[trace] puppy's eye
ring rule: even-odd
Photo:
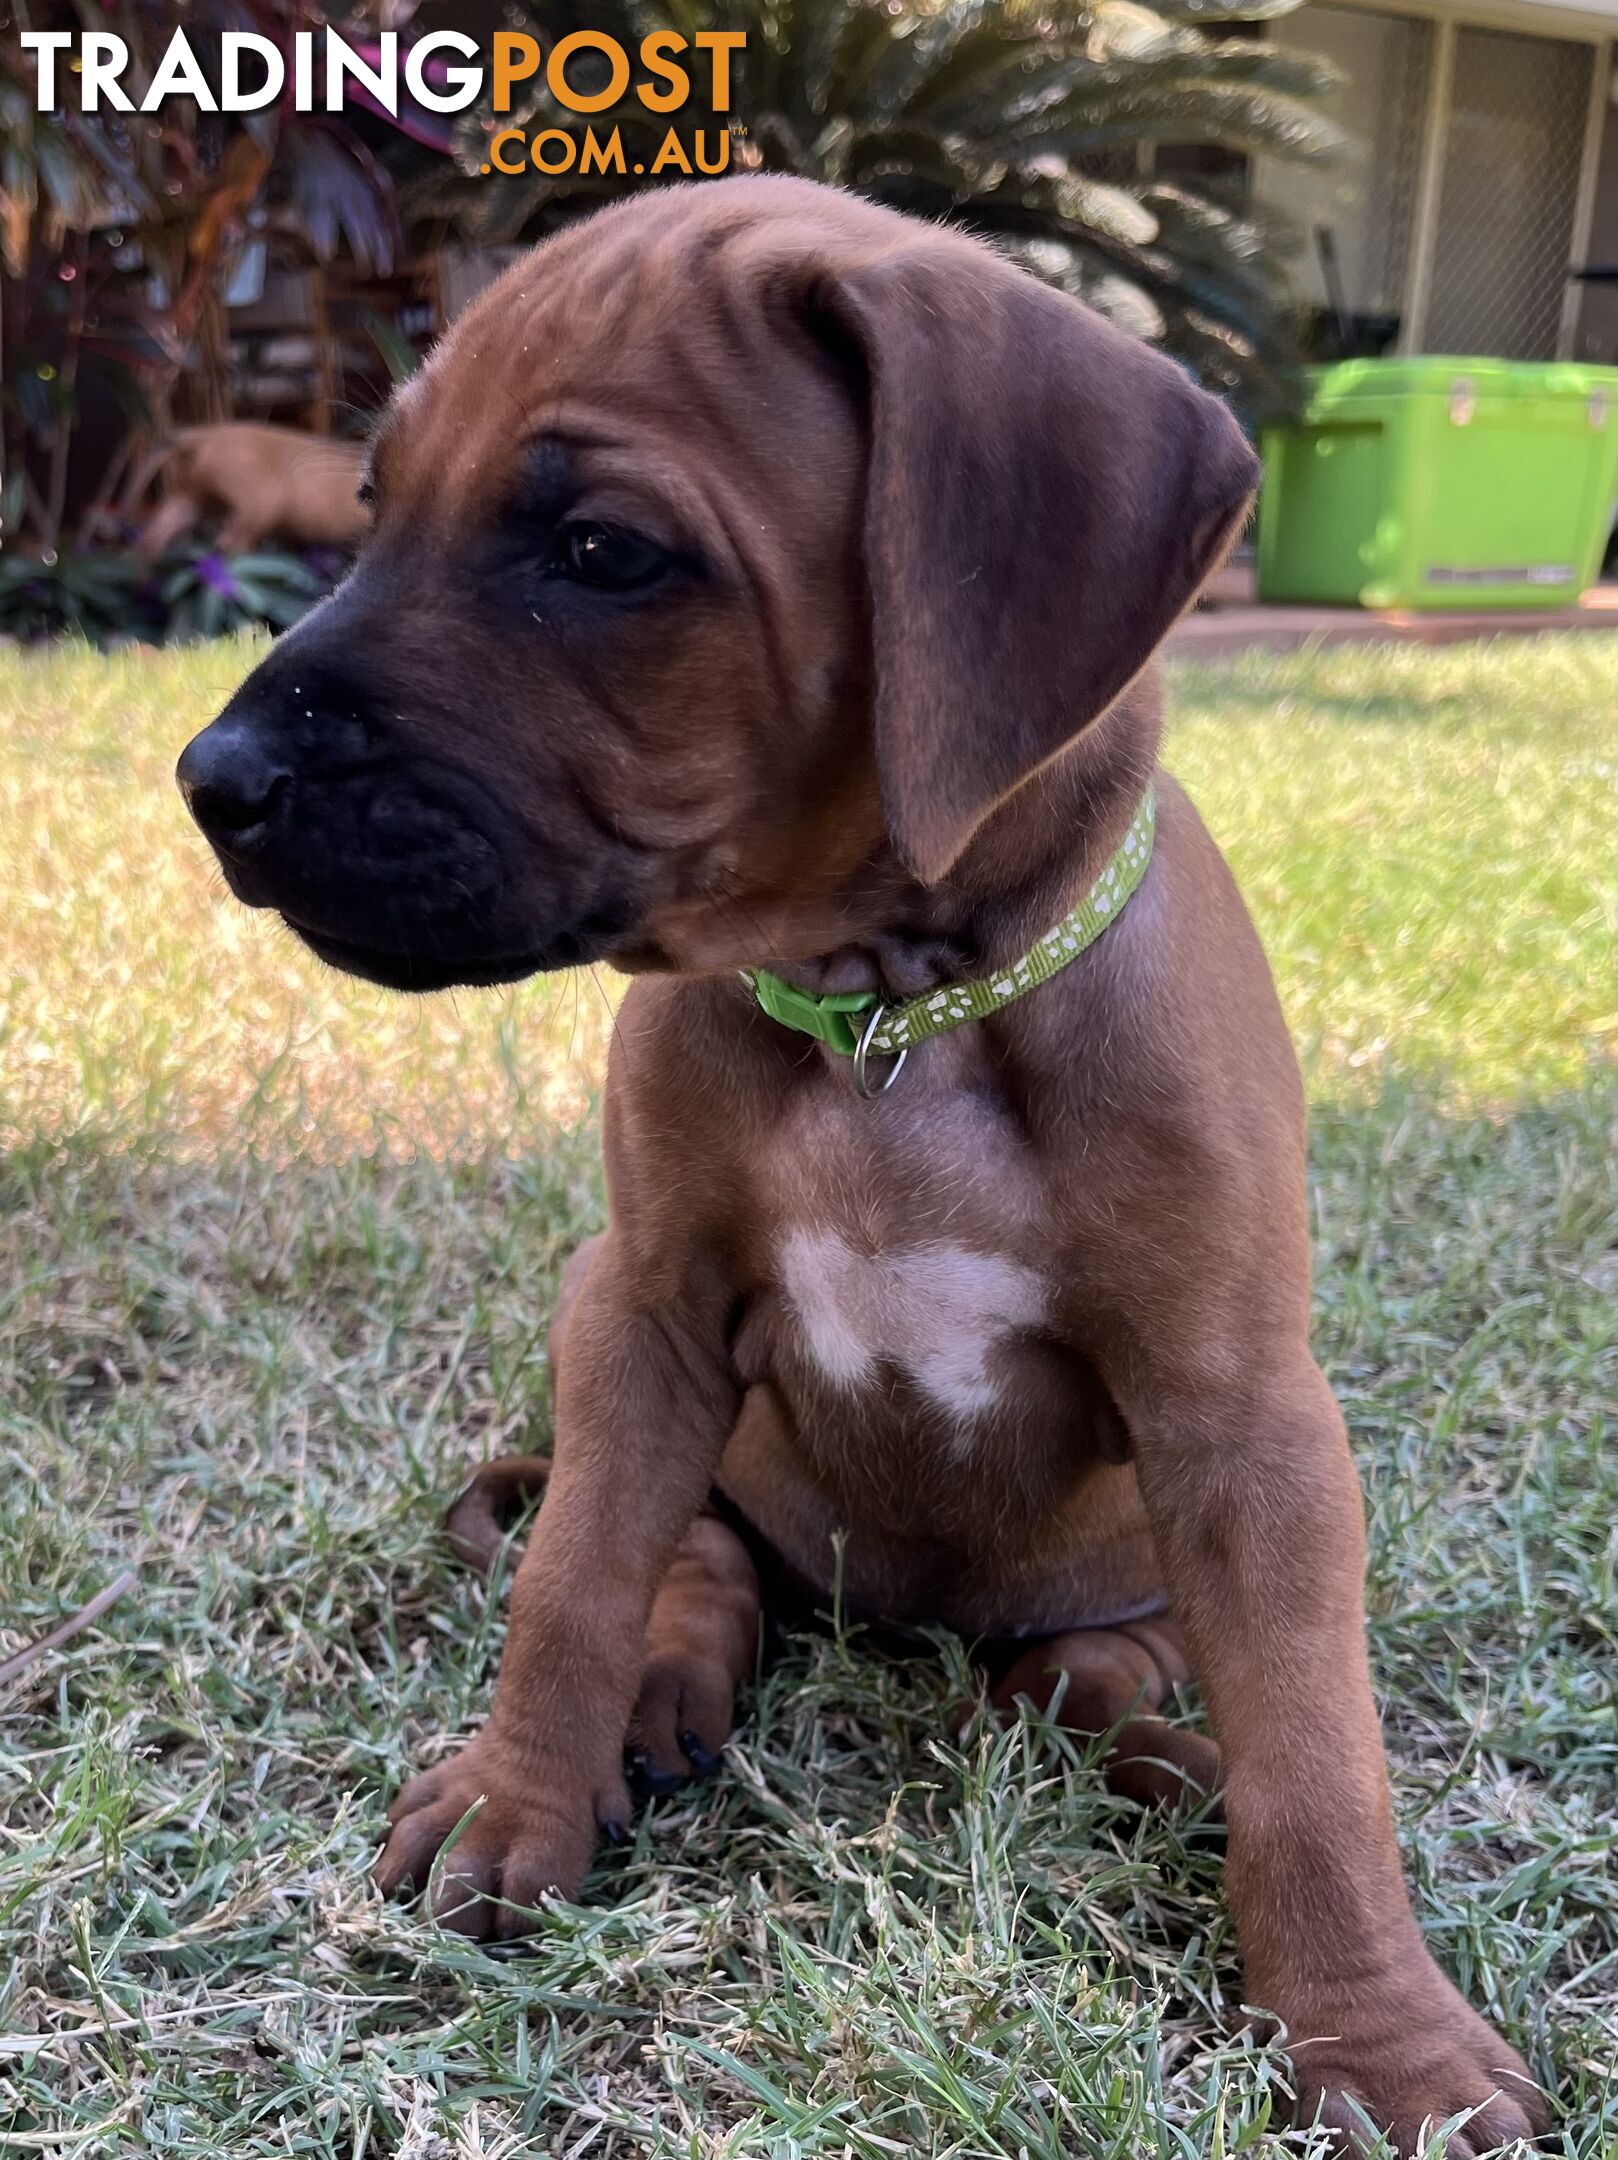
[[[655,581],[668,566],[669,557],[660,546],[634,533],[592,523],[566,525],[560,533],[557,566],[560,573],[576,581],[602,590],[627,591],[643,588]]]
[[[370,510],[375,510],[377,498],[374,482],[369,478],[362,480],[356,491],[356,499],[360,506]]]

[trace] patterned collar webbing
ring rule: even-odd
[[[1116,853],[1074,909],[1014,963],[974,982],[945,985],[885,1008],[864,1046],[868,1054],[895,1057],[925,1040],[992,1013],[1045,982],[1096,941],[1121,910],[1142,879],[1152,854],[1155,826],[1155,798],[1148,789]],[[766,970],[746,974],[761,1008],[779,1023],[820,1040],[840,1055],[855,1056],[881,995],[874,991],[816,995],[798,990]]]

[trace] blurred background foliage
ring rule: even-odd
[[[345,252],[360,264],[386,268],[402,245],[396,178],[369,138],[369,116],[296,113],[289,97],[257,113],[209,114],[188,97],[167,98],[154,113],[81,110],[77,74],[65,60],[58,67],[57,110],[39,113],[35,61],[20,43],[22,30],[110,31],[123,38],[131,55],[123,85],[138,105],[176,28],[183,25],[209,73],[215,72],[220,32],[249,29],[290,50],[293,33],[330,22],[363,39],[365,15],[278,0],[44,0],[32,0],[0,23],[0,531],[30,547],[47,570],[63,543],[73,444],[82,420],[84,371],[122,408],[126,449],[166,431],[181,378],[198,382],[202,418],[219,399],[221,297],[240,251],[268,234],[295,241],[320,260]],[[113,458],[75,520],[81,545],[91,541],[130,460]]]
[[[707,65],[692,68],[693,99],[673,120],[688,145],[733,130],[732,167],[794,173],[852,189],[914,215],[956,223],[1002,246],[1032,271],[1163,346],[1248,411],[1284,401],[1297,343],[1285,262],[1303,235],[1247,203],[1245,159],[1259,152],[1310,161],[1336,156],[1342,141],[1319,103],[1336,78],[1325,64],[1274,48],[1257,33],[1265,20],[1290,13],[1298,0],[999,0],[522,0],[522,23],[546,44],[567,28],[600,28],[632,49],[652,30],[741,32],[728,115],[712,110]],[[468,116],[458,169],[430,173],[410,194],[411,205],[489,243],[535,238],[564,218],[653,179],[573,169],[562,174],[478,172],[495,126],[558,130],[578,140],[622,128],[627,163],[650,167],[671,123],[633,100],[596,115],[571,112],[541,80],[507,122]],[[588,90],[591,59],[582,53],[569,75]]]
[[[151,636],[166,583],[99,560],[129,536],[117,526],[118,492],[139,453],[179,422],[232,417],[227,293],[248,250],[385,279],[401,262],[525,243],[639,185],[672,127],[693,160],[700,136],[709,162],[726,134],[730,170],[794,171],[972,231],[1173,354],[1250,419],[1285,402],[1298,346],[1286,261],[1301,236],[1247,202],[1246,160],[1258,153],[1319,161],[1340,147],[1321,106],[1330,70],[1266,43],[1264,28],[1291,0],[756,0],[513,0],[497,19],[550,45],[575,27],[606,31],[632,52],[653,30],[741,32],[728,111],[714,110],[710,68],[693,65],[691,102],[670,118],[638,105],[586,116],[559,105],[538,75],[510,117],[433,115],[405,98],[396,116],[353,87],[340,114],[294,112],[289,96],[260,112],[211,115],[176,97],[151,114],[80,110],[77,73],[62,65],[57,111],[38,113],[34,59],[20,46],[21,29],[114,30],[131,50],[125,85],[137,102],[180,23],[209,74],[217,67],[219,32],[251,29],[290,51],[295,32],[330,24],[374,57],[377,32],[463,25],[446,0],[370,0],[346,9],[287,0],[28,0],[0,25],[0,548],[12,556],[0,585],[0,635],[59,620],[97,635]],[[627,173],[486,172],[490,134],[500,127],[624,136]],[[366,326],[383,364],[377,396],[416,359],[396,323],[374,310]],[[207,580],[177,615],[183,636],[237,603]],[[295,558],[284,558],[272,582],[279,603],[303,582]],[[224,584],[253,596],[261,575],[224,570]],[[569,79],[588,90],[594,54],[582,53]],[[367,414],[349,410],[324,424],[362,428]]]
[[[343,559],[331,551],[307,556],[268,546],[249,555],[226,556],[201,543],[189,543],[174,548],[148,567],[127,550],[76,548],[57,550],[52,560],[17,549],[0,549],[0,635],[29,644],[66,634],[104,648],[133,643],[186,644],[256,626],[287,628],[335,583],[343,570]]]

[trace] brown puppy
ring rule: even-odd
[[[284,427],[246,423],[223,423],[183,429],[148,455],[125,492],[121,512],[132,521],[158,476],[162,481],[161,497],[144,522],[136,552],[147,563],[205,522],[215,522],[217,545],[225,554],[248,553],[272,535],[295,545],[355,548],[370,528],[369,512],[356,496],[364,475],[366,451],[359,443],[333,440]]]
[[[1155,772],[1161,716],[1148,658],[1244,518],[1256,466],[1230,418],[1172,365],[966,240],[799,182],[752,178],[644,195],[550,241],[483,296],[393,408],[374,449],[377,528],[348,584],[281,642],[181,761],[180,779],[239,896],[275,908],[331,962],[403,988],[494,981],[600,956],[640,975],[621,1012],[604,1111],[611,1228],[574,1260],[558,1342],[555,1469],[513,1592],[508,1648],[487,1727],[399,1798],[379,1879],[421,1884],[448,1833],[476,1806],[445,1875],[445,1918],[479,1936],[518,1932],[544,1890],[577,1891],[597,1838],[626,1820],[625,1738],[665,1777],[702,1765],[722,1745],[758,1602],[750,1540],[823,1596],[843,1532],[845,1594],[856,1613],[1022,1641],[1002,1696],[1066,1687],[1066,1716],[1114,1736],[1115,1775],[1145,1793],[1213,1776],[1212,1746],[1150,1715],[1190,1663],[1213,1715],[1248,1993],[1290,2026],[1303,2112],[1350,2131],[1361,2106],[1409,2150],[1425,2120],[1476,2109],[1455,2159],[1544,2121],[1525,2067],[1431,1963],[1403,1891],[1362,1635],[1362,1510],[1341,1417],[1309,1351],[1301,1090],[1262,954],[1229,876],[1185,796],[1160,773],[1158,846],[1143,883],[1105,936],[1042,988],[915,1051],[890,1092],[862,1100],[844,1059],[766,1018],[736,971],[764,964],[808,990],[875,987],[897,997],[1006,967],[1067,912],[1114,852]]]

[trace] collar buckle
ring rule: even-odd
[[[851,1058],[858,1052],[863,1036],[869,1036],[868,1018],[881,1002],[878,991],[818,994],[803,992],[766,970],[753,971],[748,977],[760,1008],[778,1023],[819,1040],[840,1055]]]

